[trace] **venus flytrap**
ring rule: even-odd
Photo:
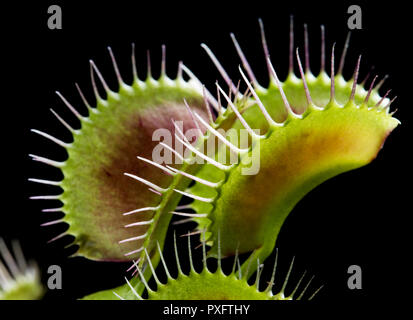
[[[346,41],[336,75],[334,45],[331,50],[330,75],[326,72],[324,28],[321,28],[321,67],[318,76],[311,74],[307,26],[304,39],[304,67],[301,61],[299,49],[294,49],[292,22],[290,33],[289,73],[285,81],[281,82],[271,61],[263,26],[259,20],[264,54],[270,80],[267,89],[259,84],[235,36],[230,34],[243,66],[239,68],[241,82],[236,85],[210,49],[202,45],[229,88],[228,94],[217,82],[217,97],[213,97],[187,67],[180,63],[177,79],[171,80],[165,75],[165,59],[163,54],[161,78],[154,81],[148,68],[148,78],[144,82],[137,78],[134,55],[132,55],[134,82],[130,87],[123,82],[111,50],[110,54],[119,83],[119,92],[110,90],[96,66],[91,61],[91,76],[98,107],[92,109],[79,89],[81,96],[89,110],[89,117],[84,117],[61,95],[63,102],[81,122],[81,129],[74,129],[55,113],[59,120],[73,133],[74,142],[66,143],[40,131],[34,131],[67,149],[69,157],[63,163],[36,156],[32,159],[60,168],[65,178],[59,182],[31,179],[36,182],[62,186],[64,191],[62,195],[32,198],[61,200],[63,207],[44,211],[63,211],[66,215],[61,221],[69,224],[68,234],[74,235],[79,248],[77,254],[95,260],[132,261],[136,276],[121,287],[89,295],[84,299],[140,299],[145,289],[150,299],[224,298],[233,299],[252,299],[285,298],[283,293],[274,295],[269,291],[261,292],[248,285],[247,281],[256,270],[259,279],[260,271],[256,262],[264,262],[274,249],[280,228],[297,202],[319,184],[339,174],[368,164],[376,157],[386,138],[399,123],[390,112],[391,99],[378,93],[383,81],[376,84],[377,77],[364,89],[365,80],[359,84],[360,57],[351,80],[345,80],[342,75],[348,45]],[[251,252],[249,258],[237,269],[241,276],[222,274],[221,268],[212,274],[205,265],[201,274],[191,270],[188,276],[180,272],[176,280],[169,276],[166,285],[157,280],[155,269],[160,261],[166,266],[161,251],[172,215],[184,216],[189,221],[197,222],[203,248],[211,246],[207,256],[217,258],[220,265],[221,258]],[[174,133],[175,143],[154,142],[153,133],[163,127]],[[163,163],[152,158],[154,148],[162,149],[175,157],[175,163]],[[106,100],[100,96],[94,79],[96,73],[107,94]],[[187,129],[196,129],[199,134],[193,143],[186,135]],[[190,205],[178,206],[182,195],[194,199]],[[154,291],[147,283],[152,276],[159,288]],[[230,130],[236,133],[234,141],[224,134]],[[294,59],[298,62],[299,78],[294,73]],[[182,79],[182,71],[190,77],[189,82]],[[240,84],[247,87],[245,93],[241,93]],[[214,152],[208,152],[208,145],[214,145]],[[242,145],[238,138],[247,136]],[[229,161],[234,154],[237,161]],[[218,115],[215,119],[211,106]]]

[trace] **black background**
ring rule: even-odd
[[[30,127],[44,130],[67,141],[71,138],[48,110],[52,107],[77,127],[77,121],[65,108],[54,92],[59,89],[74,105],[82,105],[73,83],[78,82],[91,102],[93,97],[89,77],[89,58],[95,61],[111,87],[116,88],[116,81],[106,47],[110,45],[115,53],[124,81],[131,82],[130,45],[135,42],[138,71],[142,77],[146,71],[146,49],[151,50],[153,76],[159,76],[162,43],[167,46],[167,72],[170,77],[175,77],[178,60],[182,60],[210,89],[220,77],[200,45],[203,41],[210,46],[230,75],[237,79],[239,59],[228,34],[234,31],[260,83],[267,84],[266,69],[259,36],[258,17],[263,19],[272,60],[281,79],[287,74],[289,15],[294,14],[296,45],[303,49],[303,23],[309,24],[311,68],[316,75],[319,67],[320,24],[325,24],[327,53],[336,40],[339,55],[347,32],[347,9],[350,4],[360,4],[363,15],[363,29],[353,31],[344,74],[346,78],[351,77],[358,54],[362,54],[361,79],[373,64],[378,76],[391,75],[380,92],[393,88],[391,96],[399,96],[392,108],[398,108],[396,116],[402,123],[388,138],[383,149],[370,165],[334,178],[313,190],[298,204],[286,221],[278,239],[280,273],[278,279],[282,279],[292,257],[296,256],[295,272],[292,277],[293,283],[305,269],[316,277],[312,289],[322,284],[326,285],[315,298],[319,301],[370,301],[401,296],[399,289],[407,279],[405,275],[408,231],[406,220],[412,211],[404,206],[409,199],[410,181],[408,166],[411,143],[408,129],[411,112],[411,61],[407,46],[411,34],[406,8],[390,3],[379,5],[373,2],[314,2],[303,4],[295,1],[247,2],[168,2],[118,1],[108,4],[73,1],[46,1],[41,4],[26,6],[3,11],[3,18],[10,18],[3,29],[7,43],[3,48],[3,79],[5,83],[2,102],[3,132],[2,180],[3,184],[0,235],[7,240],[19,239],[28,258],[36,259],[43,273],[43,281],[47,279],[46,269],[50,264],[59,264],[63,270],[63,289],[47,293],[46,299],[75,299],[88,293],[122,284],[126,264],[97,263],[80,258],[66,258],[75,250],[62,248],[71,241],[63,239],[51,244],[45,242],[65,229],[65,226],[43,227],[38,226],[58,215],[40,213],[42,208],[53,207],[50,202],[28,200],[29,196],[57,190],[26,181],[28,177],[51,179],[60,177],[55,170],[31,161],[28,154],[32,153],[60,160],[65,159],[65,151],[42,138],[30,133]],[[353,264],[360,265],[363,271],[363,290],[349,290],[347,286],[347,267]],[[63,30],[47,29],[47,7],[53,4],[61,5],[63,15]],[[273,257],[268,260],[264,279],[268,279]],[[169,232],[166,250],[172,251],[172,238]],[[188,227],[180,227],[177,234],[185,233]],[[186,243],[181,237],[180,243],[185,249]]]

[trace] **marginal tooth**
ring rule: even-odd
[[[132,260],[132,265],[125,271],[129,272],[133,267],[134,269],[135,263],[134,265],[135,261],[135,260]],[[138,264],[140,260],[140,258],[136,260],[136,263]]]
[[[198,132],[199,137],[203,137],[203,133],[196,118],[195,117],[193,112],[189,106],[185,98],[184,99],[184,103],[187,110],[190,116],[193,121]]]
[[[221,64],[213,53],[207,45],[202,43],[201,46],[206,52],[212,61],[215,66],[218,70],[222,77],[233,93],[237,92],[236,91],[236,88],[225,70],[222,66]]]
[[[349,45],[351,33],[351,31],[349,31],[346,38],[343,49],[342,54],[340,60],[339,67],[337,73],[337,75],[341,75],[344,67],[345,61],[346,56]]]
[[[82,121],[84,117],[76,110],[76,108],[71,105],[64,97],[59,91],[56,91],[56,93],[62,101],[73,114],[81,121]]]
[[[90,105],[86,99],[82,91],[77,83],[75,83],[75,85],[80,96],[83,102],[89,111],[89,112],[94,110]],[[90,121],[89,118],[84,118],[85,121],[87,119],[89,121]]]
[[[305,72],[306,74],[311,72],[310,69],[309,49],[309,45],[308,32],[307,24],[304,24],[304,42],[305,60]]]
[[[138,80],[138,76],[136,66],[135,49],[135,43],[132,43],[131,46],[131,54],[132,72],[134,81],[136,81]]]
[[[126,225],[125,224],[125,228],[137,226],[148,225],[152,224],[154,221],[154,219],[152,219],[145,221],[141,221],[133,223]]]
[[[350,99],[350,101],[354,101],[355,93],[356,93],[357,83],[359,72],[361,56],[361,54],[358,59],[356,67],[354,73],[353,80],[353,84]]]
[[[391,90],[392,89],[388,90],[378,103],[377,103],[375,107],[378,108],[381,104],[387,97],[388,95],[391,91]]]
[[[51,135],[36,129],[31,129],[31,131],[50,140],[51,141],[64,148],[68,148],[71,147],[71,144],[66,143],[52,136]]]
[[[310,296],[308,300],[312,300],[317,293],[325,286],[323,285],[321,286]]]
[[[178,272],[179,274],[183,275],[184,273],[183,274],[182,270],[179,257],[177,246],[176,235],[176,233],[175,230],[173,235],[174,237],[174,249],[175,253],[176,261]]]
[[[159,206],[155,207],[145,207],[137,209],[127,212],[123,213],[123,215],[129,215],[134,213],[150,211],[155,211],[159,209]]]
[[[103,100],[99,93],[95,80],[94,72],[92,62],[91,60],[89,61],[90,65],[90,76],[93,90],[95,97],[96,100],[102,102]]]
[[[237,147],[220,134],[219,132],[209,125],[203,120],[201,116],[200,116],[195,112],[194,112],[196,117],[197,117],[202,124],[215,136],[230,148],[231,150],[232,151],[236,153],[243,153],[248,151],[248,149],[241,149]]]
[[[177,81],[180,82],[183,80],[182,73],[182,67],[183,63],[184,62],[180,61],[178,63],[177,77]]]
[[[111,59],[112,63],[117,79],[120,86],[124,83],[120,73],[119,70],[115,57],[110,46],[107,47],[107,48],[109,52]]]
[[[162,45],[162,52],[161,69],[161,77],[165,77],[166,75],[166,46],[164,45]]]
[[[40,226],[45,227],[43,226],[48,226],[53,225],[64,222],[62,219],[59,219],[51,221],[41,224]]]
[[[178,225],[190,222],[194,222],[193,218],[187,218],[185,219],[181,219],[177,221],[172,222],[173,225]]]
[[[162,196],[162,193],[159,192],[151,188],[148,188],[148,190],[160,196]]]
[[[334,53],[335,47],[335,42],[332,47],[331,56],[331,72],[330,79],[331,77],[330,94],[330,102],[335,101],[335,74],[334,63],[335,57]]]
[[[52,109],[49,110],[53,113],[53,114],[58,120],[61,123],[73,134],[76,134],[76,130],[71,127],[67,122]]]
[[[221,184],[219,183],[215,183],[195,176],[171,167],[167,165],[167,166],[170,170],[174,170],[175,172],[193,180],[210,187],[212,188],[216,188]]]
[[[270,56],[268,47],[265,34],[264,26],[261,18],[258,20],[259,22],[261,36],[261,40],[263,49],[269,75],[271,74],[271,72],[269,66],[267,62],[267,58]]]
[[[134,254],[137,253],[141,252],[141,251],[145,248],[141,247],[139,249],[131,251],[123,255],[125,256],[129,256]]]
[[[192,80],[198,85],[202,87],[203,85],[201,82],[194,74],[190,69],[183,64],[181,66],[182,69],[190,78]],[[206,89],[207,97],[209,101],[217,112],[221,112],[220,106],[219,105],[217,101],[211,93],[207,90]]]
[[[174,190],[174,191],[191,198],[197,200],[208,203],[211,203],[215,200],[212,198],[208,198],[202,197],[186,192],[175,189]]]
[[[188,213],[172,211],[171,213],[170,211],[170,213],[175,215],[191,217],[198,218],[204,218],[208,216],[208,214],[202,214]]]
[[[190,236],[191,234],[189,233],[186,235],[188,239],[188,255],[190,263],[190,269],[191,271],[195,271],[195,269],[193,263],[192,253],[191,244]]]
[[[48,159],[48,158],[43,157],[31,154],[28,155],[33,159],[31,160],[41,162],[43,163],[54,167],[59,168],[63,167],[64,163],[65,162],[60,162]]]
[[[309,280],[307,284],[297,299],[297,300],[301,300],[301,299],[305,293],[311,283],[314,278],[314,276],[312,276],[310,280]]]
[[[59,200],[61,195],[46,195],[42,196],[31,196],[30,199],[35,200]]]
[[[258,95],[247,79],[241,68],[239,66],[239,70],[251,93],[254,97],[256,102],[267,121],[270,126],[280,126],[281,124],[276,123],[273,119],[269,114],[267,110],[260,99]]]
[[[145,250],[145,254],[147,258],[148,263],[152,273],[152,275],[157,284],[160,285],[162,284],[159,280],[156,274],[155,269],[152,264],[151,259],[145,247],[144,252]]]
[[[191,209],[191,205],[189,204],[185,204],[187,205],[181,205],[176,207],[177,210],[190,209]]]
[[[273,77],[280,92],[285,108],[289,115],[290,115],[296,118],[302,118],[302,116],[300,115],[295,114],[292,109],[285,94],[277,75],[271,62],[269,58],[267,60],[270,67],[271,73]]]
[[[140,236],[133,237],[126,239],[122,240],[118,242],[119,244],[132,241],[140,240],[146,238],[148,234],[146,233]]]
[[[219,111],[218,114],[220,117],[225,111],[226,110],[222,107],[221,100],[221,94],[218,88],[219,87],[216,87],[218,102]]]
[[[299,55],[298,49],[297,47],[296,54],[297,60],[301,77],[302,79],[306,97],[308,105],[312,105],[313,104],[312,100],[308,86],[304,73]],[[306,69],[306,73],[308,72]]]
[[[203,93],[204,103],[208,116],[210,124],[214,124],[214,122],[212,114],[210,107],[210,105],[207,97],[206,90],[205,86],[203,84],[203,89],[202,87]]]
[[[257,81],[255,76],[244,54],[234,34],[232,32],[230,35],[231,37],[237,52],[240,58],[243,65],[247,72],[251,82],[256,86],[257,85]]]
[[[96,73],[100,81],[101,81],[102,85],[107,93],[111,92],[110,88],[109,87],[103,77],[101,73],[93,61],[94,60],[89,60],[90,64]]]
[[[162,188],[147,180],[140,177],[139,176],[127,173],[124,173],[124,175],[125,175],[132,178],[145,184],[149,187],[162,194],[163,193],[167,191],[167,189]]]
[[[125,279],[128,285],[132,291],[135,296],[140,300],[144,300],[143,299],[136,291],[130,283],[126,277],[125,278]],[[116,292],[115,295],[117,295]]]
[[[29,178],[28,181],[29,181],[42,184],[57,186],[58,186],[62,183],[59,181],[54,181],[39,179]]]
[[[267,293],[271,291],[274,284],[274,281],[277,267],[278,259],[278,248],[276,248],[275,251],[276,251],[275,255],[275,259],[274,264],[270,281],[268,284],[267,288],[265,290]]]
[[[115,292],[113,291],[112,293],[121,300],[126,300],[124,298],[119,295]]]
[[[397,96],[394,97],[394,98],[390,100],[388,104],[384,107],[384,109],[389,110],[389,109],[391,105],[397,98]],[[394,110],[391,114],[392,116],[397,110],[398,109]]]
[[[290,23],[289,42],[289,74],[294,74],[294,61],[293,57],[294,43],[294,20],[293,15],[290,15]],[[270,77],[271,75],[271,70],[270,66],[271,66],[270,60],[268,55],[266,58],[268,67],[269,67]]]
[[[298,282],[292,292],[292,293],[288,296],[292,298],[296,295],[295,294],[299,287],[307,272],[308,271],[304,271],[304,272],[300,278]]]
[[[67,235],[67,234],[68,233],[64,232],[62,233],[57,236],[53,238],[46,242],[49,243],[53,242],[55,241]]]
[[[381,81],[373,88],[373,91],[378,91],[382,86],[387,79],[388,79],[389,75],[387,75],[389,74],[385,75]]]
[[[367,105],[369,101],[370,96],[374,86],[374,84],[378,76],[376,75],[373,79],[371,83],[367,94],[363,103]]]
[[[284,295],[285,289],[286,287],[291,273],[295,259],[295,256],[294,256],[290,264],[286,277],[280,292]]]
[[[137,156],[138,159],[148,163],[164,171],[165,172],[170,175],[175,175],[175,173],[164,166],[163,166],[160,164],[153,161],[140,156]]]
[[[324,25],[322,25],[320,26],[321,32],[321,53],[320,70],[320,74],[324,72],[325,70],[325,29]]]
[[[151,66],[150,50],[147,50],[147,79],[152,79]]]
[[[224,165],[205,155],[201,152],[195,148],[190,144],[184,141],[180,138],[178,136],[176,132],[175,135],[175,136],[177,140],[193,152],[200,157],[207,161],[207,162],[224,171],[228,171],[233,166],[228,166]]]
[[[145,286],[148,291],[152,291],[147,282],[145,279],[144,274],[143,276],[142,272],[137,264],[134,262],[136,269],[138,272],[140,276],[142,282]]]
[[[216,84],[217,86],[220,91],[226,100],[227,100],[228,104],[237,117],[240,121],[244,127],[253,138],[260,138],[260,136],[255,133],[248,124],[239,112],[230,99],[226,94],[220,87],[217,82]]]
[[[161,260],[162,263],[166,274],[169,279],[173,279],[172,278],[170,274],[167,266],[161,249],[158,240],[157,242],[157,247]]]
[[[61,208],[57,208],[43,209],[40,211],[44,212],[61,212],[63,209],[63,207],[59,207]]]

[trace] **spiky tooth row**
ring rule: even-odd
[[[277,250],[270,280],[264,290],[260,289],[263,265],[257,259],[257,270],[254,284],[248,284],[249,277],[245,274],[242,274],[238,254],[235,256],[231,274],[225,274],[222,268],[221,261],[221,255],[218,253],[217,268],[213,273],[208,267],[205,242],[202,242],[203,258],[203,268],[201,272],[197,272],[194,266],[192,254],[190,235],[199,233],[200,232],[192,233],[186,235],[188,240],[188,257],[190,269],[189,273],[185,274],[182,269],[182,264],[180,259],[177,244],[176,235],[174,232],[174,248],[178,275],[176,278],[172,277],[160,247],[158,243],[157,247],[166,277],[168,282],[164,283],[160,281],[147,251],[145,253],[147,261],[157,288],[156,290],[150,286],[138,264],[134,262],[134,267],[148,294],[148,299],[185,299],[205,299],[212,300],[225,298],[226,299],[251,299],[274,300],[301,300],[315,277],[313,275],[298,295],[298,291],[307,272],[304,272],[290,294],[285,295],[287,286],[292,270],[294,263],[294,257],[292,260],[279,293],[275,294],[272,291],[275,281],[278,258],[278,250]],[[138,293],[135,288],[125,276],[125,280],[132,294],[126,298],[114,291],[113,294],[121,300],[131,299],[138,300],[144,300],[143,295]],[[307,298],[311,301],[323,286],[321,286]],[[217,291],[211,294],[209,287],[217,288]],[[218,237],[218,248],[220,248],[220,241]],[[242,293],[238,292],[241,288]],[[227,285],[231,283],[232,286]]]
[[[263,23],[259,20],[262,43],[266,61],[270,82],[274,81],[278,88],[283,99],[286,110],[290,116],[298,116],[291,108],[287,98],[282,88],[282,84],[279,80],[269,58],[270,56],[265,35]],[[310,92],[308,87],[306,78],[314,79],[310,69],[309,56],[308,33],[306,24],[304,27],[305,51],[305,69],[303,70],[301,61],[298,54],[298,48],[296,48],[296,53],[300,74],[304,85],[304,89],[308,105],[314,105],[310,97]],[[349,48],[350,33],[348,33],[341,56],[337,73],[335,73],[334,66],[334,50],[335,44],[333,44],[331,58],[331,74],[330,78],[331,84],[331,90],[330,101],[335,100],[335,81],[343,82],[342,73],[344,67],[348,46]],[[247,71],[249,80],[241,73],[247,85],[253,87],[257,90],[263,89],[258,82],[243,52],[234,35],[230,34],[243,66]],[[224,80],[231,89],[232,92],[236,92],[233,82],[224,68],[208,46],[202,43],[202,46],[209,56]],[[294,41],[293,18],[291,18],[290,29],[289,64],[289,78],[295,78],[294,71]],[[320,75],[325,73],[325,41],[324,26],[321,26],[321,58]],[[358,75],[360,66],[360,56],[357,63],[353,77],[353,81],[351,94],[349,101],[354,100],[357,86]],[[373,91],[377,92],[388,77],[387,74],[380,83],[370,89],[364,103],[366,106]],[[270,124],[272,121],[266,111],[262,111],[267,120]],[[389,99],[389,103],[382,109],[388,110],[391,103]],[[367,77],[363,80],[362,84],[366,83]],[[379,107],[382,101],[375,106]],[[385,100],[388,94],[382,99]]]

